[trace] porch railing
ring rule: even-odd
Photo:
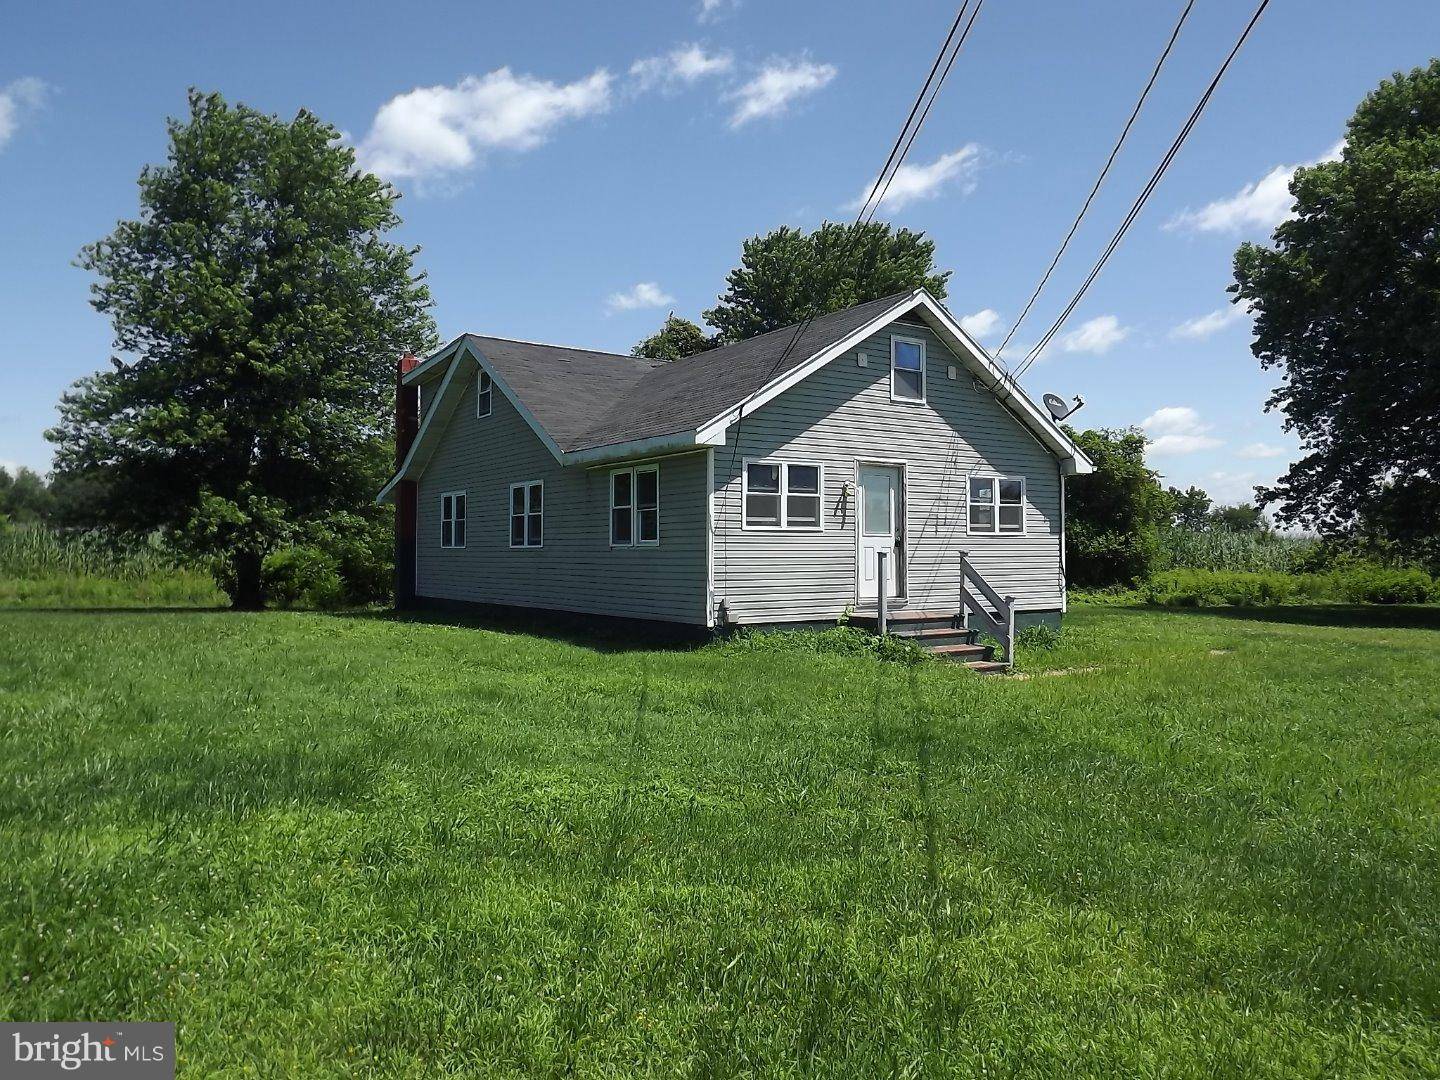
[[[989,633],[999,641],[1003,649],[1006,669],[1013,667],[1015,627],[1015,601],[1013,596],[1001,596],[978,572],[970,561],[968,552],[961,551],[959,555],[961,568],[960,617],[966,626],[970,626],[969,613],[973,611],[978,617],[978,630]],[[971,585],[990,607],[981,604],[971,590]]]

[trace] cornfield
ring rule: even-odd
[[[134,580],[170,573],[182,568],[180,561],[172,554],[152,542],[122,548],[106,542],[103,537],[92,533],[64,533],[41,527],[17,527],[0,533],[0,578],[21,579],[72,575],[76,576]]]
[[[1205,532],[1174,528],[1162,531],[1159,570],[1191,569],[1217,571],[1268,572],[1292,573],[1300,569],[1306,556],[1313,552],[1318,542],[1312,538],[1270,533],[1243,533],[1219,530]]]

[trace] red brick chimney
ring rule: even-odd
[[[396,487],[395,541],[395,606],[399,609],[413,608],[416,592],[416,545],[418,517],[418,486],[413,480],[402,480]],[[419,360],[409,351],[398,360],[396,378],[395,425],[396,438],[395,467],[398,472],[409,452],[419,428],[419,384],[405,385],[402,378],[418,366]]]

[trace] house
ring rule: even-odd
[[[505,606],[653,620],[694,627],[832,622],[849,613],[877,618],[883,552],[885,601],[892,619],[923,616],[1001,631],[1018,622],[1057,622],[1066,605],[1063,495],[1066,476],[1091,471],[1086,456],[927,292],[919,289],[846,309],[715,350],[674,363],[467,333],[422,362],[403,360],[397,395],[397,472],[377,498],[397,501],[397,603],[402,606]]]

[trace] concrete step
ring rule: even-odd
[[[978,673],[986,674],[1001,673],[1008,670],[1006,665],[1002,662],[990,660],[974,660],[965,662],[961,666]]]

